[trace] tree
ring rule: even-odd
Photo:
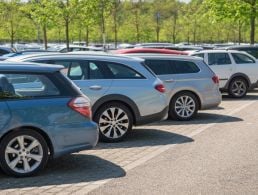
[[[19,0],[12,0],[8,1],[0,1],[0,16],[2,21],[0,25],[1,25],[8,34],[10,38],[11,43],[11,47],[15,46],[14,45],[14,40],[18,30],[20,26],[21,18],[21,13],[19,7],[21,4]]]
[[[207,6],[207,8],[212,15],[212,16],[218,20],[228,20],[230,19],[235,22],[238,23],[239,29],[239,39],[241,39],[241,30],[242,24],[246,22],[248,20],[250,20],[250,43],[254,45],[255,39],[255,20],[257,16],[257,12],[258,2],[257,0],[233,0],[229,1],[225,0],[206,0],[205,3]]]
[[[63,20],[65,28],[65,36],[67,51],[69,51],[69,45],[70,41],[69,32],[69,26],[73,19],[78,15],[79,7],[79,0],[56,0],[58,4],[57,11],[59,17]]]
[[[57,5],[56,1],[40,0],[31,0],[24,6],[23,11],[27,17],[36,23],[36,27],[37,26],[39,25],[42,29],[43,33],[43,36],[44,46],[46,50],[48,48],[47,43],[48,45],[47,30],[48,28],[54,25],[55,21],[55,18],[57,14],[55,10],[56,10]]]

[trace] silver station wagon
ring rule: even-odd
[[[62,65],[66,68],[62,72],[73,81],[90,99],[92,103],[93,120],[99,125],[100,135],[100,140],[108,142],[113,142],[122,140],[134,126],[141,125],[152,122],[158,121],[167,117],[167,101],[165,93],[165,88],[162,81],[154,74],[143,65],[144,59],[135,59],[130,57],[92,54],[91,55],[75,54],[45,54],[41,55],[37,54],[11,58],[12,61],[22,61]]]
[[[178,120],[189,120],[196,116],[198,110],[202,110],[211,108],[216,107],[221,103],[221,94],[219,90],[219,79],[211,69],[205,64],[201,58],[197,58],[193,57],[183,56],[155,54],[132,54],[129,56],[136,56],[145,59],[145,63],[165,84],[167,91],[168,100],[169,104],[169,111],[168,111],[170,118]]]

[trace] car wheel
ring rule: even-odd
[[[48,154],[48,147],[46,142],[44,138],[38,133],[34,131],[30,130],[19,130],[10,134],[3,138],[0,145],[0,165],[2,169],[6,174],[11,175],[17,177],[25,177],[34,175],[44,168],[48,160],[49,155]]]
[[[120,141],[126,137],[126,136],[132,128],[133,120],[132,115],[129,109],[124,105],[120,103],[114,103],[116,102],[112,103],[109,103],[101,107],[96,113],[94,117],[94,121],[99,125],[99,135],[100,141],[109,142],[116,142]]]
[[[246,83],[245,79],[240,78],[236,78],[232,80],[229,85],[229,91],[228,91],[230,96],[236,98],[241,98],[245,96],[246,96],[246,95],[248,88],[247,81]]]
[[[198,100],[197,99],[195,95],[189,92],[181,92],[183,93],[176,94],[173,98],[170,104],[169,113],[170,118],[183,121],[189,120],[195,117],[197,113],[199,106]]]

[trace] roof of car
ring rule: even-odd
[[[254,45],[234,45],[236,46],[231,46],[224,48],[227,49],[231,50],[234,49],[242,49],[240,48],[246,49],[244,48],[249,49],[249,48],[252,49],[258,49],[258,46]]]
[[[43,64],[31,63],[15,62],[11,62],[3,61],[1,62],[0,63],[0,71],[13,72],[24,72],[41,73],[50,73],[58,71],[64,68],[63,66],[59,65],[54,65],[56,66]]]
[[[200,59],[192,56],[182,55],[177,55],[165,54],[161,54],[145,53],[140,53],[142,54],[138,53],[139,54],[135,53],[136,54],[121,54],[124,56],[138,57],[143,58],[152,58],[167,59],[171,59],[188,60],[193,60]]]
[[[142,59],[138,58],[134,58],[126,56],[110,54],[108,53],[105,54],[101,53],[98,54],[94,52],[95,53],[89,52],[91,53],[63,53],[39,54],[35,54],[20,56],[9,58],[8,57],[7,61],[13,61],[11,62],[18,61],[25,61],[26,59],[37,58],[57,57],[71,57],[81,59],[88,57],[86,58],[92,58],[101,60],[105,59],[106,60],[116,59],[134,61],[142,61]]]
[[[232,50],[220,49],[216,49],[214,50],[205,50],[194,52],[197,53],[244,53],[246,52],[236,50]]]
[[[137,53],[156,53],[171,54],[186,55],[188,54],[182,51],[174,50],[164,49],[148,48],[133,48],[131,49],[123,49],[115,50],[114,53],[119,54]]]

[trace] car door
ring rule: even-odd
[[[84,61],[82,62],[83,66],[81,66],[81,71],[85,76],[81,77],[81,79],[73,79],[75,75],[74,74],[74,69],[77,68],[78,70],[78,65],[71,65],[69,70],[68,77],[71,78],[80,89],[85,94],[91,99],[92,104],[93,104],[99,99],[107,92],[111,85],[113,80],[108,71],[105,67],[105,63],[101,61],[89,60],[88,61]],[[77,74],[79,74],[78,71]]]
[[[64,66],[66,68],[62,70],[62,73],[72,80],[81,90],[82,92],[90,98],[92,104],[94,104],[98,99],[102,97],[109,88],[113,80],[109,78],[104,66],[103,62],[99,61],[89,60],[65,59],[59,60],[53,60],[53,59],[49,62],[52,64],[59,64]]]
[[[255,58],[244,53],[236,53],[232,52],[231,54],[234,61],[236,65],[236,72],[241,73],[245,73],[243,74],[247,75],[251,82],[252,83],[256,83],[258,79],[258,75],[257,71],[258,67],[258,64]]]
[[[219,77],[220,81],[220,88],[224,88],[226,85],[226,84],[235,71],[235,66],[233,62],[228,53],[224,52],[220,52],[216,53],[207,53],[205,60],[205,61],[216,74]]]
[[[0,103],[0,135],[4,133],[4,128],[7,124],[10,119],[11,116],[7,105],[5,101],[3,100],[1,100]],[[1,97],[3,95],[1,94],[0,94]]]

